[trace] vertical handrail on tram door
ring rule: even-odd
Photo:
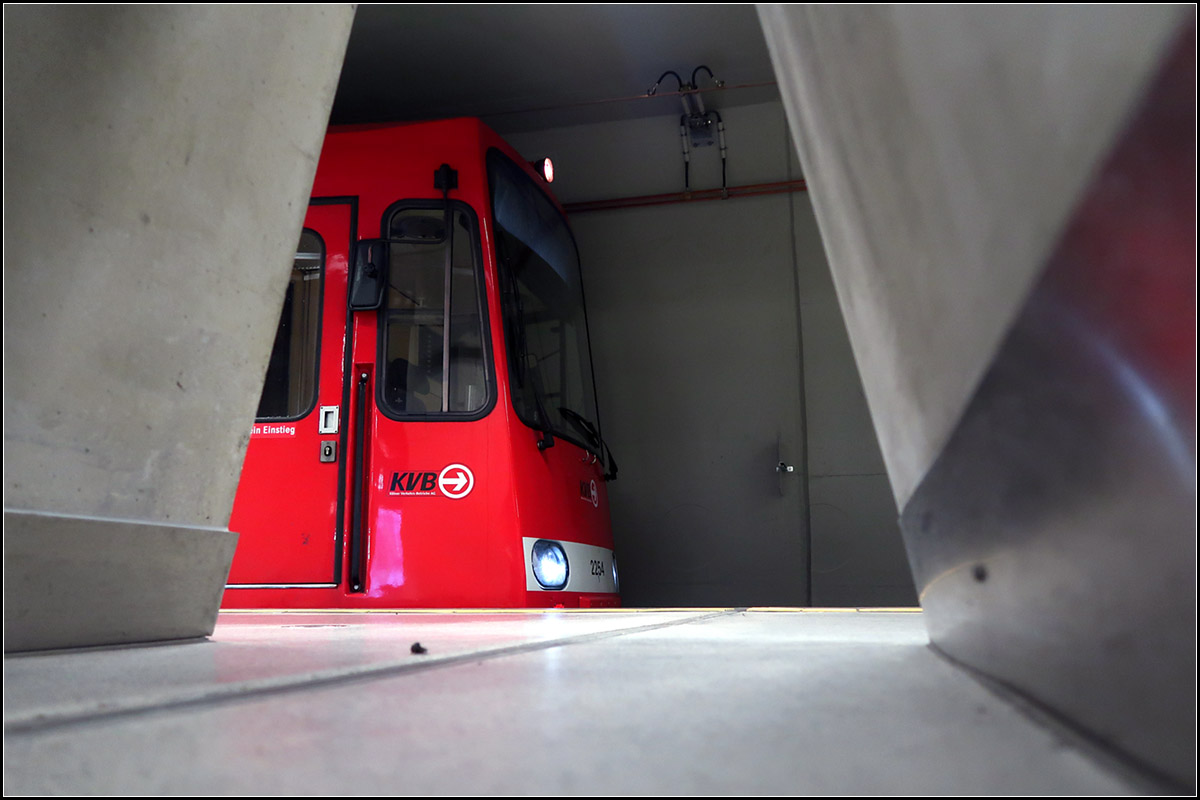
[[[349,569],[349,588],[351,592],[363,592],[363,477],[364,443],[368,426],[366,417],[367,399],[368,372],[361,371],[356,385],[354,434],[353,473],[352,485],[353,490]]]
[[[444,162],[434,173],[434,187],[443,192],[444,216],[444,228],[446,240],[445,261],[444,293],[442,373],[443,377],[441,412],[449,412],[450,362],[452,273],[453,267],[453,212],[449,195],[450,190],[458,188],[458,172]]]

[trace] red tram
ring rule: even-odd
[[[606,487],[616,468],[601,439],[577,250],[561,209],[542,175],[477,119],[458,119],[416,124],[331,127],[323,149],[229,526],[241,535],[222,604],[226,608],[594,607],[619,605]]]

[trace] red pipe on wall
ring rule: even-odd
[[[807,185],[804,179],[792,180],[704,190],[620,198],[564,204],[564,210],[570,215],[584,212],[661,205],[695,201],[713,200],[801,191],[807,191]]]

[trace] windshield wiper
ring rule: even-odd
[[[543,451],[554,446],[554,440],[551,430],[551,424],[542,400],[543,392],[538,367],[534,365],[523,364],[524,368],[532,386],[536,412],[542,427],[540,432],[544,435],[537,441],[537,448]],[[530,354],[526,353],[527,359]]]
[[[582,432],[592,445],[601,451],[601,457],[605,457],[609,468],[603,476],[606,481],[611,481],[616,479],[618,468],[610,450],[603,440],[594,424],[585,417],[571,409],[564,407],[559,407],[560,414]]]
[[[574,410],[564,407],[558,407],[560,413],[567,421],[571,422],[576,429],[582,433],[590,444],[594,447],[600,447],[602,443],[594,424],[589,420]]]

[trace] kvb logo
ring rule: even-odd
[[[430,471],[410,471],[393,473],[389,491],[390,495],[413,496],[436,496],[440,494],[451,499],[462,499],[472,491],[474,484],[474,475],[467,466],[460,464],[450,464],[439,473]]]
[[[580,495],[581,499],[590,502],[594,507],[598,507],[599,501],[597,484],[595,480],[591,480],[590,482],[580,481]]]

